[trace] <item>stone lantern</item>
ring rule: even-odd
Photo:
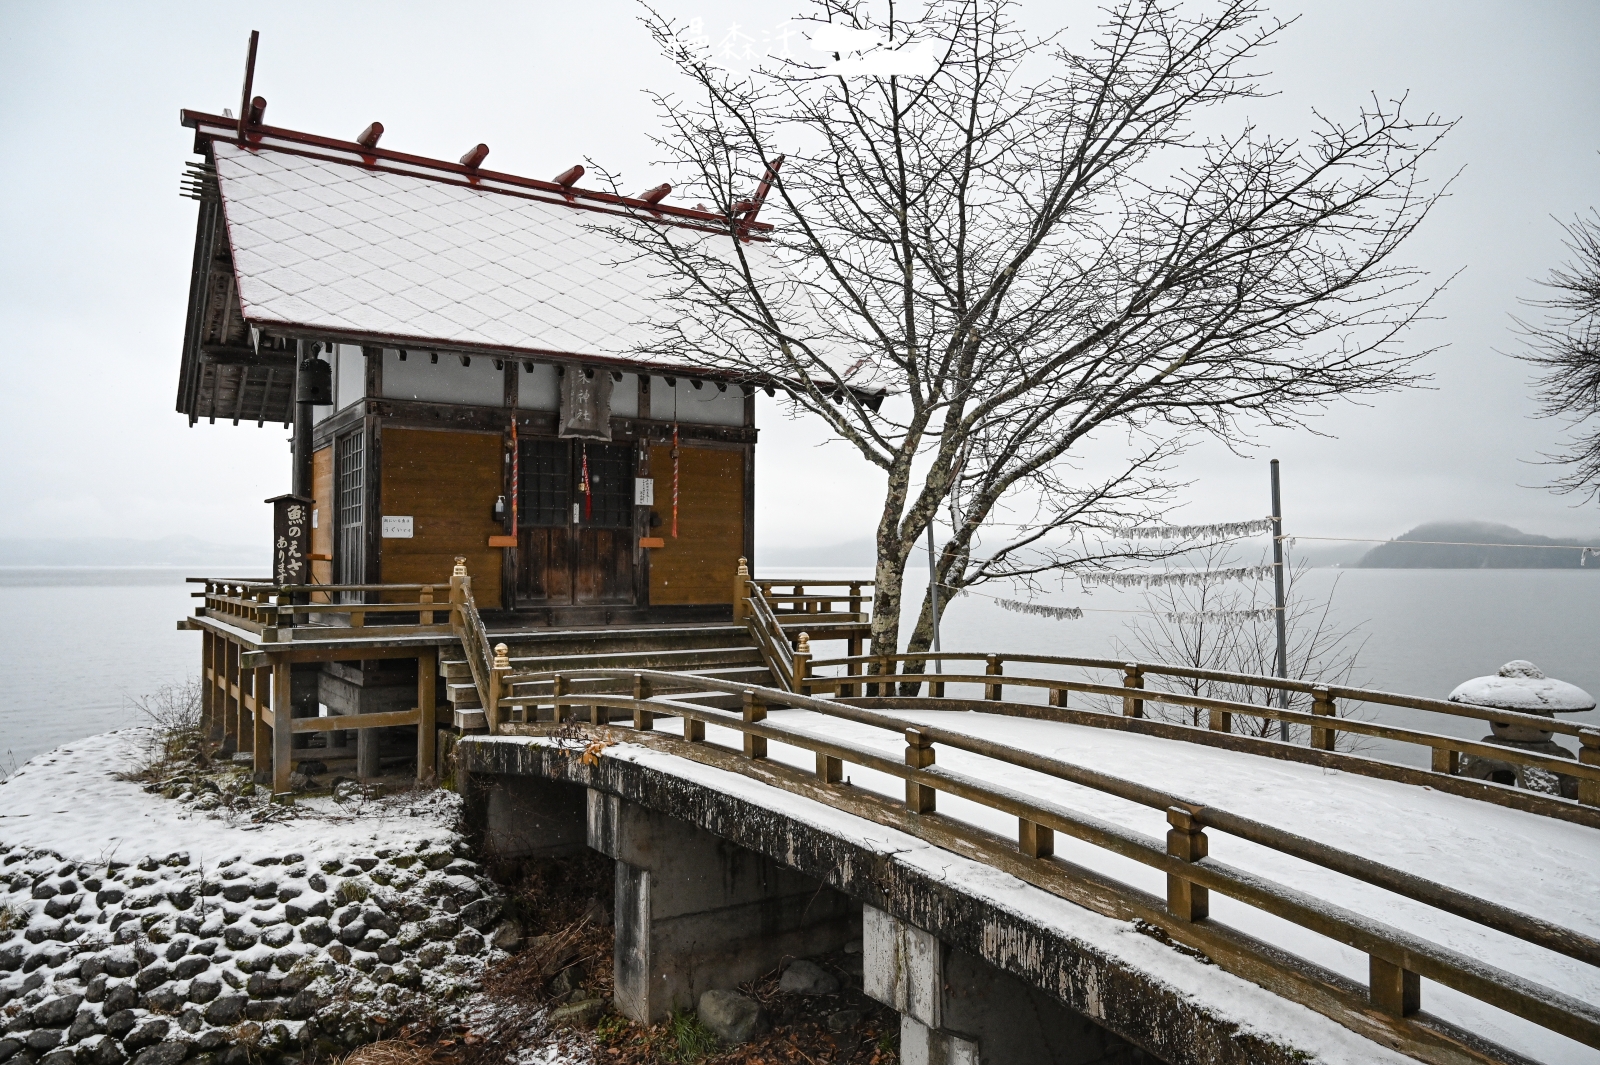
[[[1577,686],[1548,677],[1531,662],[1516,659],[1503,665],[1496,674],[1475,678],[1458,685],[1447,698],[1451,701],[1519,712],[1553,719],[1556,713],[1574,713],[1595,709],[1596,699]],[[1525,765],[1479,756],[1464,756],[1461,769],[1463,775],[1576,799],[1578,779]],[[1531,725],[1490,720],[1492,734],[1483,738],[1483,742],[1555,757],[1573,759],[1575,755],[1554,741],[1552,732]]]

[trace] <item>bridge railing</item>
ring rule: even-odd
[[[945,709],[991,709],[983,704],[1002,701],[1006,686],[1046,690],[1049,707],[1066,708],[1072,692],[1119,704],[1123,717],[1144,718],[1147,702],[1204,712],[1209,732],[1234,733],[1235,715],[1299,726],[1312,749],[1334,751],[1340,734],[1382,739],[1428,749],[1433,772],[1459,776],[1464,755],[1529,767],[1578,780],[1578,802],[1600,808],[1600,727],[1489,707],[1346,686],[1179,666],[1076,657],[966,652],[872,655],[810,660],[808,675],[795,681],[792,689],[812,693],[835,692],[849,696],[862,669],[893,679],[866,685],[866,695],[889,698],[897,684],[917,692],[924,683]],[[1377,704],[1409,708],[1450,717],[1518,725],[1578,738],[1581,746],[1575,759],[1340,715],[1340,702]],[[1197,680],[1273,692],[1279,691],[1311,696],[1310,712],[1234,699],[1223,699],[1145,685],[1147,676]],[[1111,671],[1120,675],[1117,685],[1005,673],[1007,663]],[[894,673],[898,664],[983,662],[984,673]],[[947,685],[982,686],[982,700],[946,698]]]
[[[190,595],[201,600],[207,616],[255,634],[263,642],[285,642],[294,638],[297,629],[303,636],[318,639],[371,636],[371,628],[381,625],[389,636],[404,628],[406,634],[442,634],[450,632],[447,615],[452,607],[438,597],[448,586],[441,584],[342,584],[282,585],[266,581],[189,577],[188,583],[203,584],[203,589]]]
[[[914,834],[938,835],[937,796],[942,792],[1018,819],[1016,839],[1005,841],[967,823],[960,829],[965,851],[999,865],[1006,855],[1022,855],[1021,876],[1047,890],[1125,917],[1131,907],[1179,942],[1200,944],[1218,965],[1260,984],[1264,970],[1286,976],[1288,984],[1328,980],[1324,969],[1236,930],[1216,927],[1210,920],[1209,892],[1219,893],[1369,955],[1368,1005],[1401,1024],[1421,1010],[1420,979],[1426,978],[1589,1046],[1600,1049],[1600,1007],[1341,905],[1209,857],[1209,832],[1221,832],[1314,864],[1589,965],[1600,966],[1600,939],[1179,794],[955,731],[913,724],[869,707],[698,676],[651,670],[589,669],[550,672],[555,694],[513,701],[552,707],[549,724],[504,726],[502,734],[539,734],[564,728],[574,707],[590,706],[593,724],[609,721],[611,709],[631,711],[635,730],[652,733],[657,717],[681,717],[684,737],[672,749],[703,761],[708,723],[742,734],[742,757],[717,762],[802,793],[841,786],[845,764],[855,764],[905,781],[904,806],[852,788],[850,809]],[[1163,840],[1031,795],[990,779],[940,767],[936,755],[941,747],[973,754],[1007,767],[1043,774],[1164,812],[1170,829]],[[1053,877],[1054,835],[1057,831],[1166,875],[1165,904],[1135,887],[1073,865],[1070,878]],[[801,709],[905,736],[904,758],[898,760],[876,749],[768,720],[769,707]],[[741,696],[742,709],[730,712],[654,694],[653,690],[686,688]],[[768,759],[768,742],[787,744],[814,754],[815,776],[783,768]],[[1115,907],[1094,891],[1071,893],[1063,885],[1087,878],[1118,893]],[[606,677],[617,682],[617,694],[594,691],[592,682]],[[582,694],[566,694],[570,682],[590,681]],[[906,700],[925,708],[940,708],[941,699]]]
[[[747,560],[740,557],[734,583],[734,621],[745,622],[776,683],[782,690],[795,691],[798,680],[809,674],[812,654],[807,633],[792,639],[783,627],[786,621],[792,625],[797,617],[823,625],[869,622],[872,581],[854,580],[827,581],[756,579],[749,573]],[[859,656],[863,640],[860,631],[847,630],[847,663]],[[846,675],[859,674],[859,666],[846,665]]]

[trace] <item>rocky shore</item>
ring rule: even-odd
[[[306,800],[262,818],[206,798],[218,793],[192,784],[180,803],[162,795],[172,784],[125,779],[151,737],[141,729],[85,739],[28,764],[0,787],[0,1063],[55,1065],[255,1065],[332,1058],[393,1031],[401,1019],[445,1026],[454,1023],[485,971],[516,945],[521,933],[455,827],[458,799],[442,790],[381,797],[354,793]]]

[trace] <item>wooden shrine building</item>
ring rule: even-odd
[[[191,421],[295,425],[295,494],[312,500],[310,581],[337,585],[447,581],[456,556],[466,556],[480,607],[520,624],[575,625],[728,619],[737,559],[753,557],[754,382],[690,365],[644,362],[628,354],[644,336],[642,321],[663,312],[657,273],[599,227],[609,224],[684,226],[728,236],[728,217],[662,203],[666,185],[633,199],[584,190],[579,166],[548,182],[492,172],[481,144],[458,163],[422,158],[379,147],[379,123],[347,142],[268,126],[259,96],[242,119],[182,111],[203,162],[191,164],[188,191],[200,204],[177,406]],[[746,239],[760,240],[766,230],[750,204],[735,222]]]

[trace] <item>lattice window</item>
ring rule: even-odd
[[[365,582],[365,524],[364,431],[357,430],[337,440],[335,457],[336,475],[337,540],[335,553],[336,563],[336,584],[360,584]]]
[[[587,447],[591,491],[593,495],[591,516],[582,523],[595,527],[618,528],[632,527],[634,514],[634,449],[630,446],[589,443]]]
[[[525,527],[549,527],[566,525],[570,522],[569,501],[571,486],[571,461],[569,445],[565,440],[520,440],[518,524]]]

